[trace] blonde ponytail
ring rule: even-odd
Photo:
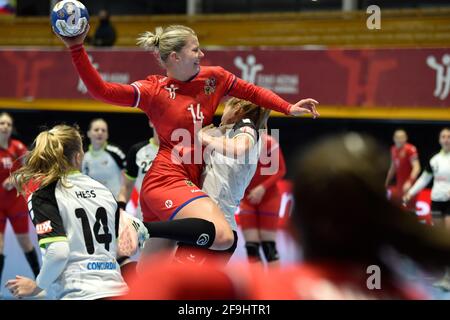
[[[159,58],[162,62],[166,62],[167,59],[171,52],[180,52],[181,50],[186,44],[189,37],[193,37],[197,38],[196,34],[191,28],[181,25],[172,25],[166,28],[158,27],[156,28],[154,33],[149,31],[147,31],[139,35],[137,39],[137,44],[142,47],[149,50],[154,51],[159,54]]]
[[[72,162],[76,154],[82,151],[82,139],[77,127],[73,127],[65,125],[58,125],[50,130],[41,132],[36,138],[34,142],[34,148],[27,154],[25,165],[13,173],[13,181],[18,192],[25,194],[27,185],[31,182],[37,182],[40,187],[44,187],[59,179],[62,180],[63,185],[67,186],[66,181],[67,174],[75,168]]]
[[[163,33],[163,28],[158,26],[155,30],[155,34],[149,31],[147,31],[139,35],[137,39],[137,45],[145,49],[150,50],[156,50],[158,49],[161,36]]]

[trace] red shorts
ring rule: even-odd
[[[139,199],[143,215],[144,222],[161,221],[165,221],[172,220],[181,209],[191,202],[199,198],[208,197],[202,190],[184,175],[175,172],[167,174],[159,174],[149,171],[145,177],[142,186]]]
[[[252,204],[244,197],[239,206],[239,222],[242,229],[251,229],[276,230],[278,226],[280,205],[281,203],[281,193],[276,186],[268,189],[260,203],[256,205]]]
[[[18,196],[20,197],[15,197],[13,201],[5,201],[6,206],[0,203],[0,233],[4,233],[6,226],[6,220],[9,219],[15,233],[18,234],[24,234],[28,233],[29,220],[27,204],[25,200],[22,196]]]

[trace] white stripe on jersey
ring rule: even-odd
[[[136,100],[135,106],[134,104],[132,107],[138,107],[140,102],[140,97],[141,95],[139,87],[141,85],[138,83],[132,83],[131,86],[132,86],[137,90],[138,96]]]
[[[107,144],[105,148],[109,151],[114,153],[119,156],[122,160],[125,160],[126,156],[122,151],[121,149],[116,146],[115,146],[108,144]]]

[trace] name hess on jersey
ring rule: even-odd
[[[94,190],[88,190],[84,191],[75,191],[75,193],[76,197],[80,199],[81,198],[83,199],[96,198],[96,195]]]

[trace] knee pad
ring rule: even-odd
[[[279,257],[278,252],[276,248],[276,244],[275,241],[262,241],[261,245],[267,262],[270,262],[279,260]]]
[[[260,243],[258,242],[246,242],[245,246],[246,248],[248,258],[250,262],[254,262],[261,261],[261,258],[259,250]]]

